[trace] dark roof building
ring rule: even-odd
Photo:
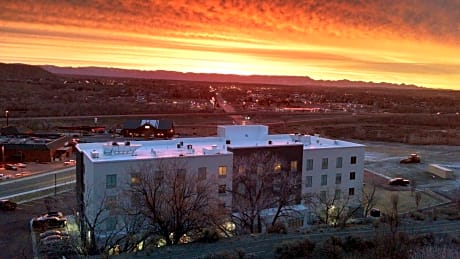
[[[69,156],[72,152],[72,147],[68,146],[67,137],[59,134],[19,134],[13,135],[9,134],[8,136],[0,136],[0,149],[2,162],[51,162],[56,159],[60,159],[62,160]]]
[[[155,138],[169,138],[173,137],[175,133],[173,121],[171,120],[142,119],[135,120],[128,120],[124,122],[122,131],[121,132],[124,137],[134,137]]]

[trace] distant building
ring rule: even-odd
[[[174,125],[172,120],[166,120],[162,119],[158,120],[154,119],[139,119],[137,120],[128,120],[123,124],[123,128],[121,134],[125,137],[131,137],[154,138],[170,138],[174,136],[175,132]]]
[[[360,207],[361,194],[363,183],[364,157],[364,146],[350,142],[328,139],[317,136],[294,134],[268,134],[268,127],[263,125],[228,125],[218,127],[216,137],[182,138],[165,140],[133,141],[122,143],[85,143],[77,145],[77,195],[80,215],[85,215],[90,218],[94,218],[103,198],[119,202],[131,202],[125,191],[133,182],[133,168],[146,163],[160,163],[164,161],[175,161],[188,167],[181,169],[184,173],[200,175],[202,172],[206,181],[215,185],[212,191],[225,207],[234,207],[236,201],[230,190],[238,188],[232,184],[238,173],[260,173],[247,171],[238,166],[238,160],[260,151],[272,153],[288,162],[285,170],[294,173],[300,184],[293,195],[296,201],[292,208],[300,212],[294,225],[298,227],[307,227],[311,212],[305,199],[313,195],[326,196],[328,191],[347,199],[349,207]],[[100,226],[96,230],[99,234],[113,230],[115,220],[108,220],[107,226]],[[273,215],[273,210],[267,209],[262,213],[267,223]],[[137,127],[157,125],[149,121],[142,121]],[[115,211],[103,216],[113,219],[117,217]],[[88,232],[82,220],[82,233]],[[279,165],[276,163],[268,166],[276,170]],[[85,204],[85,200],[90,200],[90,204]]]
[[[68,145],[67,137],[59,134],[15,134],[13,135],[9,134],[8,136],[0,136],[0,146],[2,162],[51,162],[55,160],[63,160],[72,154],[72,147]]]

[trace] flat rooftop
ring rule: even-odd
[[[227,151],[227,147],[240,148],[297,145],[303,145],[304,150],[311,149],[321,149],[351,147],[359,147],[363,145],[345,141],[323,138],[316,135],[288,134],[280,134],[272,135],[268,134],[268,127],[263,125],[231,125],[227,126],[218,126],[218,136],[212,137],[181,138],[166,140],[135,141],[121,142],[84,143],[76,145],[78,149],[94,162],[134,160],[139,159],[147,159],[188,156],[225,155],[231,154],[231,152]]]

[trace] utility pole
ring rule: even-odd
[[[9,124],[9,111],[7,110],[5,110],[6,124],[7,128]]]

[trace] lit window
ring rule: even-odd
[[[351,165],[352,164],[356,164],[357,162],[357,157],[356,156],[352,156],[350,160]]]
[[[306,182],[305,187],[312,187],[312,176],[307,176],[306,178]]]
[[[117,176],[116,174],[112,174],[110,175],[106,175],[106,188],[115,188],[117,185]]]
[[[223,185],[219,185],[218,188],[218,193],[222,195],[226,193],[226,186],[224,183]]]
[[[335,183],[337,184],[341,184],[341,174],[339,173],[336,174],[336,179]]]
[[[277,162],[276,164],[275,162],[274,169],[275,172],[280,172],[282,168],[282,167],[281,163]]]
[[[198,169],[198,180],[204,180],[206,179],[207,169],[206,167],[201,167],[199,168]]]
[[[342,168],[342,164],[343,158],[341,157],[337,157],[336,162],[336,168]]]
[[[322,169],[328,169],[328,158],[323,158],[322,161]]]
[[[352,196],[355,194],[355,189],[353,188],[349,188],[349,195]]]
[[[239,166],[238,169],[238,173],[242,174],[243,173],[245,172],[245,167],[243,166]]]
[[[355,180],[355,172],[350,172],[350,180]]]
[[[321,185],[323,186],[327,185],[327,175],[321,175]]]
[[[219,166],[218,169],[218,173],[219,177],[226,177],[227,175],[227,167],[225,166]]]
[[[308,171],[313,170],[313,159],[307,159],[306,162],[306,170]]]
[[[295,172],[299,169],[297,169],[298,165],[297,167],[298,164],[297,161],[291,161],[290,165],[291,167],[291,172]]]
[[[132,174],[131,175],[131,179],[130,181],[131,185],[136,185],[140,184],[140,174],[138,173],[134,173]]]

